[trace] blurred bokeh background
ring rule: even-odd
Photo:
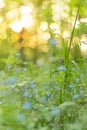
[[[78,0],[50,0],[0,0],[0,67],[1,69],[3,65],[10,63],[15,63],[16,61],[14,57],[19,57],[19,62],[26,61],[30,61],[34,63],[42,63],[40,62],[48,59],[51,52],[53,56],[58,57],[59,53],[59,51],[62,45],[61,44],[62,39],[64,38],[66,42],[66,44],[68,44],[75,19],[77,11],[78,6],[80,1]],[[84,0],[81,7],[78,19],[76,23],[76,27],[74,36],[74,40],[76,43],[80,43],[82,53],[86,53],[87,47],[86,42],[87,44],[87,9],[86,11],[87,5],[87,0]]]

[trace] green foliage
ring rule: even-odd
[[[60,30],[61,34],[55,33],[55,29],[51,29],[51,24],[58,24],[56,20],[53,17],[53,10],[52,8],[55,2],[55,1],[38,0],[34,1],[34,0],[28,2],[27,0],[16,0],[14,5],[18,6],[29,3],[32,3],[36,12],[35,11],[36,18],[36,22],[34,26],[29,30],[28,34],[29,40],[28,42],[32,41],[32,47],[26,47],[22,46],[18,43],[21,37],[21,41],[26,41],[26,39],[23,39],[21,32],[18,38],[14,44],[17,44],[21,46],[19,49],[16,49],[13,44],[15,37],[11,40],[12,35],[10,30],[6,28],[6,37],[1,37],[0,40],[0,129],[3,130],[87,130],[87,86],[87,79],[86,81],[87,73],[86,75],[87,69],[87,64],[85,60],[81,51],[80,44],[73,40],[75,36],[80,37],[86,34],[86,23],[80,21],[78,28],[76,28],[76,23],[80,15],[83,18],[86,14],[86,9],[85,5],[87,2],[86,0],[84,0],[85,4],[82,3],[80,4],[84,5],[84,12],[80,12],[83,10],[83,7],[78,7],[80,3],[79,0],[72,0],[69,2],[65,1],[67,0],[61,1],[68,5],[69,9],[68,18],[72,18],[74,9],[78,8],[77,14],[74,17],[75,20],[73,28],[70,24],[66,18],[61,18],[62,24],[60,22]],[[45,21],[48,28],[43,32],[49,34],[49,38],[45,41],[46,40],[38,41],[38,35],[43,36],[38,33],[40,29],[40,26],[43,21]],[[72,27],[72,31],[69,41],[69,45],[68,46],[67,38],[63,38],[62,34],[64,30],[67,31],[66,26]],[[39,45],[43,45],[47,45],[47,52],[42,52]],[[11,3],[13,1],[9,1],[8,7],[6,9],[4,13],[12,8]],[[34,42],[38,45],[33,48],[33,43]],[[4,1],[7,3],[7,0]]]

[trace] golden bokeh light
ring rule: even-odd
[[[21,32],[21,31],[23,27],[22,22],[19,20],[17,20],[15,21],[8,26],[15,32]]]
[[[70,36],[70,31],[65,30],[63,33],[63,37],[65,38],[69,38]]]
[[[44,31],[46,31],[48,28],[48,23],[44,21],[40,24],[40,29]]]
[[[19,35],[20,37],[19,33],[15,32],[12,32],[11,39],[12,42],[14,43],[19,40]]]
[[[82,53],[83,53],[87,54],[87,35],[82,35],[80,42],[81,40],[81,49]]]
[[[41,49],[43,52],[47,53],[49,50],[48,44],[47,46],[46,44],[44,45],[43,46]]]
[[[4,0],[0,0],[0,8],[3,8],[5,5]]]
[[[42,39],[47,40],[50,38],[50,33],[48,32],[46,32],[42,34]]]
[[[87,44],[83,43],[81,43],[81,51],[84,53],[86,53],[87,49]]]
[[[1,16],[0,18],[0,23],[4,22],[3,21],[3,18]]]
[[[20,31],[24,28],[29,28],[34,24],[33,11],[33,7],[31,6],[20,6],[22,7],[13,10],[7,13],[7,15],[6,15],[10,22],[9,27],[15,32],[22,32]]]
[[[16,2],[14,2],[17,6],[8,10],[7,10],[6,14],[7,24],[3,25],[4,17],[0,16],[0,26],[1,28],[0,33],[0,37],[6,38],[6,28],[10,28],[12,32],[11,41],[16,44],[16,48],[27,47],[33,48],[37,47],[42,46],[41,51],[42,49],[45,53],[46,52],[48,51],[48,47],[47,44],[49,39],[53,36],[54,38],[54,40],[57,36],[61,36],[66,39],[70,37],[71,30],[73,27],[74,22],[76,13],[76,7],[72,12],[73,16],[69,18],[69,14],[70,8],[67,4],[62,1],[56,0],[52,0],[52,2],[53,2],[51,6],[52,16],[52,21],[48,22],[47,19],[42,19],[40,22],[38,18],[36,17],[40,15],[36,13],[39,12],[36,10],[37,12],[35,12],[35,9],[34,4],[29,2],[29,4],[24,4],[26,5],[20,4],[18,4],[18,6]],[[87,22],[87,18],[81,18],[80,20],[76,21],[76,28],[78,29],[80,22]],[[0,8],[3,8],[5,5],[6,7],[4,0],[0,0]],[[43,2],[45,3],[42,5],[43,10],[47,8],[47,2]],[[71,0],[65,0],[68,2]],[[80,47],[84,48],[83,45]],[[57,40],[60,42],[60,41],[58,38]],[[51,35],[51,31],[52,33],[53,35]],[[66,25],[67,26],[67,30],[66,27]],[[47,15],[46,17],[48,17]],[[68,27],[67,25],[68,24]]]

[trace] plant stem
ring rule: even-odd
[[[76,17],[74,23],[74,25],[72,31],[70,40],[68,50],[66,50],[66,55],[65,59],[66,57],[65,62],[66,60],[65,65],[66,69],[65,74],[64,85],[65,89],[70,79],[70,70],[71,72],[70,67],[70,63],[69,59],[71,46],[73,41],[75,29],[77,19],[78,19],[80,9],[82,0],[80,0],[80,1],[77,12]]]
[[[69,43],[69,47],[67,55],[67,59],[69,59],[69,56],[72,43],[74,35],[75,28],[77,19],[78,19],[80,9],[82,0],[80,0],[80,4],[79,4],[76,16],[74,23],[73,29],[71,35],[70,42]]]

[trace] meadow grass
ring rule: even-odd
[[[4,58],[0,59],[1,64],[0,65],[0,70],[1,68],[0,75],[0,129],[3,130],[17,130],[15,129],[22,130],[87,130],[87,113],[86,115],[87,107],[87,87],[86,89],[87,83],[86,79],[87,73],[86,75],[87,69],[87,63],[83,60],[81,52],[79,46],[73,41],[76,22],[79,14],[80,7],[79,5],[75,20],[73,29],[71,35],[69,45],[69,47],[63,38],[62,39],[62,44],[61,48],[56,48],[55,43],[56,45],[56,43],[55,39],[51,39],[52,44],[48,46],[50,47],[49,51],[50,50],[45,56],[46,58],[47,59],[43,58],[44,60],[34,63],[31,61],[22,61],[21,58],[21,54],[15,50],[13,53],[11,53],[10,57],[7,59],[6,55],[8,54],[9,56],[9,50],[13,48],[12,47],[9,49],[5,55],[5,60]],[[73,48],[70,47],[73,45]],[[3,48],[5,47],[4,45]],[[4,51],[5,53],[5,48]]]

